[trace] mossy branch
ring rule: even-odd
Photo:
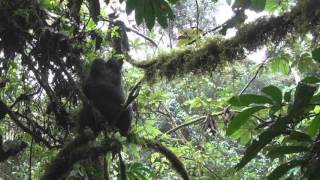
[[[176,172],[185,180],[189,180],[190,179],[188,174],[183,164],[180,160],[174,153],[159,142],[153,140],[142,138],[139,137],[133,134],[131,134],[131,141],[136,144],[138,144],[144,147],[155,151],[161,154],[167,158],[167,159],[171,164],[171,165]]]
[[[246,52],[251,52],[264,45],[270,42],[276,44],[293,38],[299,35],[303,35],[309,32],[316,34],[320,32],[318,32],[320,21],[320,11],[318,7],[320,6],[320,1],[312,0],[307,0],[303,1],[299,1],[295,7],[289,12],[277,17],[263,17],[249,24],[243,25],[238,31],[235,37],[229,39],[217,38],[213,38],[200,47],[190,46],[185,49],[172,52],[168,54],[163,54],[153,59],[134,64],[135,66],[145,69],[146,77],[149,82],[153,82],[158,78],[165,78],[169,80],[175,77],[190,73],[200,73],[209,72],[215,70],[218,65],[222,65],[227,62],[232,62],[236,60],[244,59],[246,56]]]
[[[44,175],[40,178],[43,180],[55,180],[60,179],[65,177],[73,167],[75,163],[81,160],[87,159],[94,156],[99,156],[104,154],[110,151],[114,151],[115,149],[119,149],[121,146],[119,142],[115,140],[110,140],[110,142],[97,146],[93,146],[88,144],[89,141],[95,139],[94,135],[90,132],[87,132],[80,136],[79,136],[69,143],[62,149],[60,151],[55,157],[48,165],[45,170]]]

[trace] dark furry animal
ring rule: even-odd
[[[121,82],[121,71],[123,62],[113,58],[106,62],[101,59],[96,59],[92,64],[89,76],[88,77],[85,82],[83,90],[85,94],[92,103],[95,108],[100,112],[103,117],[98,118],[93,112],[89,105],[85,105],[82,110],[80,116],[80,128],[82,129],[88,126],[97,134],[103,129],[105,122],[107,122],[109,126],[115,127],[119,130],[122,135],[127,135],[129,131],[132,117],[131,113],[132,109],[130,107],[125,110],[124,111],[122,106],[125,101],[124,95]]]

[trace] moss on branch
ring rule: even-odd
[[[161,54],[156,58],[136,64],[136,66],[145,69],[146,77],[149,82],[153,82],[159,78],[165,78],[169,80],[188,73],[202,73],[212,71],[216,69],[218,65],[222,65],[227,62],[244,59],[246,55],[245,53],[254,51],[258,48],[270,42],[276,44],[310,32],[314,34],[319,33],[320,15],[320,8],[316,8],[320,6],[320,1],[312,0],[304,0],[306,1],[301,1],[289,12],[277,17],[263,17],[249,24],[243,25],[238,31],[235,37],[229,39],[217,38],[213,38],[209,40],[200,47],[189,46],[185,49],[172,51],[171,53],[165,54]]]
[[[106,143],[102,145],[89,145],[88,142],[94,140],[95,137],[92,132],[88,131],[82,135],[77,137],[60,150],[58,154],[49,163],[46,168],[41,180],[55,180],[64,178],[72,169],[74,164],[82,160],[92,157],[100,156],[110,151],[115,152],[119,151],[121,146],[119,142],[115,140],[111,140]]]

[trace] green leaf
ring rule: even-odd
[[[164,28],[166,28],[168,25],[167,19],[173,19],[173,14],[172,10],[167,2],[163,0],[153,0],[153,4],[155,12],[155,14],[157,18],[157,22]]]
[[[140,25],[143,21],[143,19],[145,15],[145,4],[147,0],[136,0],[135,18],[137,25]],[[148,8],[147,6],[146,8]]]
[[[126,8],[126,12],[128,15],[136,8],[136,4],[139,4],[136,2],[140,0],[127,0]]]
[[[279,179],[284,175],[291,169],[295,167],[300,166],[304,163],[306,162],[302,160],[293,160],[287,163],[285,163],[277,167],[267,178],[269,180],[277,180]]]
[[[284,98],[285,103],[286,102],[290,102],[291,100],[291,95],[292,91],[291,90],[286,92],[285,91]]]
[[[290,55],[286,54],[281,54],[274,58],[269,62],[271,62],[270,67],[271,65],[271,70],[274,72],[279,72],[284,74],[287,75],[289,74],[290,66]]]
[[[312,104],[320,104],[320,93],[318,93],[318,94],[313,96],[310,102]]]
[[[40,4],[42,7],[49,8],[51,5],[50,0],[40,0]]]
[[[318,77],[310,76],[308,77],[307,77],[302,80],[301,81],[301,82],[306,83],[312,84],[316,84],[320,82],[320,79]]]
[[[266,2],[265,9],[266,11],[273,12],[274,11],[279,7],[278,0],[267,0]]]
[[[281,111],[282,106],[278,105],[276,105],[271,107],[270,106],[269,112],[269,116],[274,116],[276,112],[277,113],[280,109]]]
[[[240,143],[243,145],[247,144],[250,140],[251,139],[251,135],[250,131],[247,130],[243,132],[240,137]]]
[[[250,10],[251,9],[255,11],[259,11],[257,12],[264,10],[266,4],[266,0],[251,0]]]
[[[138,171],[134,171],[134,173],[137,179],[142,180],[148,180],[148,179],[144,174],[143,176],[142,172]]]
[[[317,65],[317,64],[313,59],[310,53],[303,53],[298,60],[298,64],[297,65],[298,69],[300,72],[304,72],[306,73],[314,70],[318,68]]]
[[[174,16],[172,10],[167,1],[163,0],[128,0],[127,3],[126,10],[127,14],[130,14],[134,9],[135,11],[135,19],[137,24],[140,25],[144,20],[146,24],[149,30],[151,30],[154,26],[156,18],[158,22],[162,27],[166,28],[168,24],[167,20],[169,19],[173,19]]]
[[[281,105],[282,101],[282,93],[280,89],[275,86],[271,85],[269,86],[268,86],[262,89],[262,92],[267,95],[271,97],[271,99],[275,101],[277,103],[274,105]]]
[[[96,28],[96,26],[95,22],[91,19],[90,19],[87,25],[86,30],[92,30]]]
[[[189,110],[192,110],[194,108],[198,108],[202,107],[204,103],[202,99],[199,97],[197,97],[191,100],[186,101],[182,104],[187,105],[189,105]]]
[[[251,104],[273,104],[272,100],[266,96],[262,95],[247,94],[243,94],[245,95],[235,96],[228,100],[228,101],[231,105],[239,107],[240,106],[247,106]]]
[[[241,169],[243,167],[257,155],[259,151],[263,148],[269,143],[276,137],[281,135],[284,129],[286,128],[287,124],[295,124],[299,123],[302,119],[303,118],[299,118],[303,112],[304,112],[308,105],[314,93],[317,89],[317,86],[310,84],[300,82],[297,87],[296,89],[295,96],[295,100],[292,106],[289,111],[288,115],[284,117],[280,118],[265,131],[258,136],[258,140],[254,140],[251,145],[247,148],[244,156],[241,160],[236,166],[237,169]]]
[[[305,80],[302,80],[298,85],[296,88],[295,96],[293,105],[289,108],[288,117],[290,119],[295,119],[296,117],[300,117],[301,115],[308,106],[314,94],[318,88],[318,86],[313,84],[306,83],[302,82]]]
[[[152,2],[154,1],[152,0],[151,1],[149,0],[145,2],[149,4],[145,5],[145,18],[146,24],[148,29],[151,30],[153,27],[155,23],[155,16],[153,4]]]
[[[247,148],[244,156],[241,160],[236,166],[236,169],[240,169],[244,167],[247,163],[251,161],[251,159],[255,158],[259,151],[263,148],[269,143],[276,137],[282,134],[283,130],[290,122],[287,117],[282,117],[284,118],[280,118],[274,123],[266,130],[258,136],[257,140],[254,140]]]
[[[233,118],[228,126],[227,131],[226,129],[226,133],[229,137],[231,135],[236,131],[244,124],[245,124],[251,115],[261,110],[267,108],[264,106],[254,106],[256,107],[247,108],[242,111],[239,113]]]
[[[316,61],[320,63],[320,48],[318,48],[312,51],[312,58]]]
[[[305,152],[309,150],[311,148],[304,146],[274,146],[272,147],[271,147],[267,155],[272,158],[281,157],[284,155],[289,154]]]
[[[320,128],[320,115],[317,115],[312,121],[309,127],[308,126],[308,131],[309,135],[313,137],[316,136],[316,135],[318,132]]]

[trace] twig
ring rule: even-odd
[[[204,164],[203,163],[203,167],[204,167],[212,174],[220,180],[222,180],[222,178],[212,170]]]
[[[61,147],[59,146],[54,146],[50,144],[50,143],[40,136],[39,136],[34,132],[32,131],[28,128],[21,122],[20,122],[18,118],[15,114],[11,109],[8,109],[8,114],[15,124],[25,132],[31,135],[33,138],[38,140],[43,143],[46,147],[50,149],[58,147]]]
[[[174,119],[172,114],[170,112],[168,108],[167,110],[167,107],[162,103],[160,103],[166,112],[168,118],[171,122],[175,129],[175,127],[178,127],[177,123],[176,125],[176,120]],[[186,139],[183,135],[183,134],[180,130],[179,132],[175,132],[179,137],[185,141]]]
[[[181,124],[178,126],[172,129],[167,131],[165,134],[169,134],[181,128],[188,126],[192,124],[196,124],[202,121],[206,120],[207,116],[203,116],[199,117],[194,120],[192,120],[188,122]],[[222,111],[215,113],[211,114],[211,115],[216,116],[223,115],[224,113],[224,111]]]
[[[123,108],[126,109],[127,109],[130,104],[138,97],[140,90],[142,86],[142,83],[143,79],[141,79],[131,90],[126,101],[125,102]]]
[[[131,31],[141,37],[145,39],[151,43],[154,47],[158,48],[158,46],[152,39],[141,33],[129,27],[125,26],[126,31],[130,31],[129,32]],[[105,19],[107,18],[102,18],[102,20],[110,23],[114,23],[113,22],[112,20]]]
[[[158,46],[152,39],[137,31],[131,28],[127,27],[126,28],[127,31],[131,31],[138,35],[142,37],[151,43],[154,47],[158,48]]]
[[[217,26],[212,29],[211,29],[207,31],[202,34],[204,36],[211,32],[213,32],[226,25],[226,23],[224,23],[222,24]]]
[[[168,27],[168,31],[169,41],[170,49],[174,48],[173,47],[172,40],[172,35],[173,31],[172,33],[173,29],[172,31],[173,27],[171,19],[169,19]]]
[[[173,128],[174,129],[169,130],[166,132],[164,133],[167,134],[171,134],[173,132],[177,131],[177,130],[190,125],[193,124],[197,123],[198,122],[202,121],[206,119],[206,116],[201,116],[203,117],[200,117],[194,120],[181,124],[180,125]]]
[[[254,75],[251,79],[246,85],[240,92],[238,95],[242,95],[245,91],[251,84],[256,78],[259,73],[267,62],[267,61],[269,58],[269,56],[264,59],[264,60],[260,65],[256,71]]]
[[[198,0],[195,0],[196,4],[196,24],[197,36],[199,36],[199,7]]]
[[[27,116],[24,115],[18,112],[15,112],[16,115],[21,117],[27,120],[27,122],[31,125],[32,125],[33,128],[37,128],[39,130],[44,134],[45,134],[54,141],[56,142],[54,143],[58,143],[63,144],[63,142],[61,140],[57,139],[52,135],[50,131],[46,130],[45,128],[38,124],[38,123]]]
[[[16,98],[15,102],[9,107],[12,108],[18,103],[21,101],[26,100],[26,99],[39,93],[41,89],[40,87],[36,92],[29,94],[25,93],[21,94],[18,98]]]

